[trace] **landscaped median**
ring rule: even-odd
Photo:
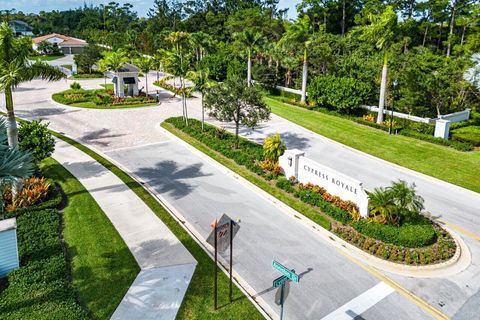
[[[108,86],[104,89],[96,89],[88,90],[84,89],[77,83],[72,83],[71,88],[67,90],[53,94],[52,98],[55,102],[75,107],[101,109],[109,109],[130,108],[152,106],[156,105],[156,100],[143,94],[135,97],[126,97],[122,98],[114,96],[112,86]]]
[[[397,215],[382,215],[382,192],[387,193],[389,189],[381,189],[373,191],[371,200],[375,199],[380,209],[371,211],[381,212],[366,219],[362,219],[355,204],[341,199],[328,193],[325,189],[315,185],[298,183],[293,179],[288,179],[281,174],[281,169],[276,162],[264,158],[264,150],[262,146],[245,139],[240,139],[239,149],[234,149],[235,137],[221,128],[206,125],[202,133],[200,121],[191,119],[187,127],[181,118],[169,118],[161,126],[219,162],[331,232],[332,232],[364,251],[377,257],[397,263],[409,265],[427,265],[441,263],[451,259],[457,251],[457,244],[450,234],[439,225],[424,216],[402,208],[396,211],[387,203],[386,210],[402,213]],[[410,187],[399,182],[390,188],[410,193]]]

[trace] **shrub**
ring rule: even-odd
[[[368,122],[373,123],[375,122],[375,118],[374,116],[370,114],[365,114],[367,115],[363,115],[362,118],[363,120]]]
[[[308,93],[309,99],[315,101],[317,105],[336,109],[350,114],[354,109],[358,109],[366,100],[368,98],[369,88],[366,84],[353,78],[343,77],[337,77],[333,75],[322,75],[314,78],[311,82],[308,88]]]
[[[282,173],[282,169],[277,161],[269,160],[271,159],[267,159],[259,162],[260,166],[264,171],[264,172],[268,172],[273,174],[276,176],[277,176]]]
[[[18,192],[14,200],[12,202],[12,196],[11,189],[8,189],[4,194],[4,200],[7,204],[6,207],[6,211],[10,212],[15,210],[19,208],[26,208],[31,206],[42,202],[47,199],[50,187],[50,183],[44,178],[32,177],[24,180],[22,189]]]
[[[23,319],[27,318],[50,319],[88,319],[87,313],[76,303],[75,295],[69,282],[66,260],[60,238],[60,217],[57,210],[44,210],[42,211],[25,211],[17,220],[18,247],[21,267],[8,275],[8,284],[0,294],[0,308],[4,317],[11,319]]]
[[[453,148],[460,151],[471,151],[475,147],[471,143],[465,142],[446,140],[441,138],[437,138],[433,136],[424,134],[410,130],[406,129],[400,131],[400,134],[406,136],[433,143]]]
[[[29,122],[25,121],[20,123],[19,134],[19,139],[18,143],[21,150],[28,150],[32,152],[33,158],[36,164],[38,163],[52,154],[55,148],[55,141],[52,135],[48,129],[49,123],[41,123],[41,120],[34,120]]]
[[[277,162],[280,156],[282,156],[286,148],[286,146],[282,143],[280,135],[278,133],[270,136],[265,139],[263,145],[263,154],[265,159]]]
[[[352,226],[359,232],[363,234],[386,243],[404,246],[409,248],[422,247],[433,244],[436,240],[436,234],[431,224],[405,224],[399,227],[372,222],[368,222],[363,220],[352,223]]]
[[[81,85],[77,82],[74,82],[70,84],[70,88],[74,90],[76,90],[81,89]]]
[[[454,130],[451,134],[452,140],[461,142],[471,144],[475,146],[480,146],[480,126],[466,126],[468,127],[464,127]]]
[[[294,191],[293,185],[291,180],[287,179],[284,177],[280,177],[277,182],[276,185],[277,187],[286,191],[289,193],[293,193]]]

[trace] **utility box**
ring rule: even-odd
[[[16,222],[16,218],[10,218],[12,219],[0,220],[0,277],[4,277],[11,271],[19,267],[19,259],[18,250],[16,228],[17,230]]]

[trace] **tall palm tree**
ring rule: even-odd
[[[153,68],[153,59],[149,57],[145,56],[143,56],[135,60],[135,64],[140,70],[140,71],[144,73],[145,77],[146,95],[148,99],[148,75],[149,71]]]
[[[377,117],[377,123],[381,124],[383,121],[386,92],[388,67],[388,59],[390,48],[394,41],[395,35],[395,30],[398,18],[392,6],[388,6],[384,12],[380,15],[370,14],[369,19],[371,23],[370,25],[358,28],[361,32],[360,39],[372,42],[374,43],[377,49],[383,52],[383,63],[379,102],[379,109]]]
[[[194,84],[193,90],[200,92],[202,95],[201,99],[202,119],[201,124],[202,132],[204,129],[204,97],[207,93],[208,89],[212,87],[214,83],[209,78],[209,69],[201,69],[197,71],[191,71],[187,72],[187,78],[191,80]]]
[[[7,112],[8,126],[7,134],[8,138],[8,145],[12,148],[16,148],[18,143],[18,130],[15,118],[13,98],[12,91],[22,83],[38,78],[49,81],[56,81],[66,77],[66,76],[60,69],[38,61],[34,63],[29,62],[27,58],[29,49],[32,41],[27,38],[15,38],[12,30],[8,24],[4,22],[0,26],[0,91],[4,91]]]
[[[251,29],[247,29],[242,32],[235,35],[237,39],[245,49],[247,54],[247,85],[251,87],[252,79],[252,60],[251,62],[252,54],[258,49],[260,44],[263,39],[263,37],[261,33],[257,31]]]
[[[279,40],[279,45],[287,48],[291,48],[300,44],[302,46],[303,56],[302,60],[303,64],[302,73],[301,101],[301,103],[306,103],[307,82],[308,72],[308,49],[312,39],[313,31],[313,27],[309,17],[306,14],[302,17],[298,18],[295,23],[287,26],[287,29],[283,37]]]
[[[126,53],[122,50],[116,50],[118,51],[106,52],[103,53],[103,58],[96,63],[101,66],[104,70],[109,71],[117,72],[124,68],[129,58]],[[118,90],[123,90],[123,87],[118,89],[114,89],[114,93],[116,96]],[[119,84],[115,84],[116,87]]]
[[[182,101],[183,117],[186,125],[188,126],[188,112],[186,100],[187,90],[185,82],[186,75],[190,66],[192,55],[190,51],[190,34],[186,32],[172,32],[167,36],[167,40],[173,45],[173,51],[165,51],[164,55],[165,55],[164,61],[166,66],[174,76],[178,76],[180,80]]]

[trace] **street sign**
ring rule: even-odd
[[[275,303],[278,305],[283,307],[283,305],[289,293],[290,286],[290,282],[286,282],[278,289],[275,295]]]
[[[239,224],[235,223],[232,219],[225,214],[223,214],[219,221],[216,222],[217,238],[217,250],[220,252],[224,252],[230,245],[230,223],[232,220],[233,233],[232,240],[240,228]],[[214,228],[206,240],[210,245],[215,246],[215,225],[211,226]]]
[[[273,280],[273,285],[271,285],[275,288],[279,287],[290,280],[289,278],[283,275]]]
[[[294,271],[289,269],[278,262],[274,260],[272,262],[272,267],[276,269],[282,273],[287,277],[294,282],[298,283],[299,281],[299,277]]]

